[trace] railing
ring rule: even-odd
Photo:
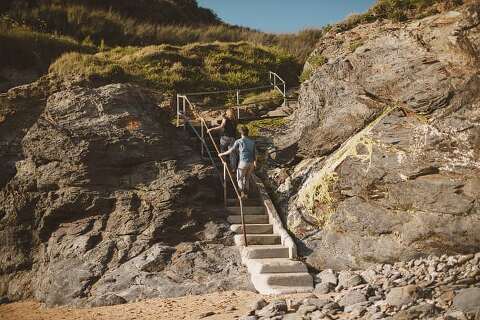
[[[185,114],[185,101],[183,101],[183,106],[180,102],[179,97],[185,96],[190,97],[207,95],[226,94],[235,94],[236,99],[236,103],[235,107],[237,112],[237,119],[240,119],[240,107],[245,106],[245,105],[240,104],[240,100],[241,94],[258,90],[263,89],[274,89],[279,91],[282,95],[284,100],[283,105],[286,105],[286,84],[284,80],[275,72],[269,71],[269,80],[270,84],[261,86],[239,89],[212,91],[197,92],[185,93],[181,95],[177,95],[177,127],[179,126],[180,118],[181,113]],[[265,101],[259,101],[258,104]]]
[[[200,139],[202,146],[202,154],[204,146],[208,151],[208,146],[205,141],[204,136],[204,132],[206,131],[214,147],[218,156],[220,153],[220,151],[215,140],[212,135],[208,130],[207,124],[204,118],[200,116],[194,104],[191,103],[186,95],[177,95],[177,106],[181,105],[180,104],[180,100],[182,100],[182,104],[181,102],[183,113],[181,114],[177,113],[177,124],[179,124],[179,117],[183,117],[185,122],[189,122],[188,117],[186,113],[186,106],[188,105],[192,113],[200,122],[201,130],[202,134]],[[226,162],[222,157],[219,157],[223,165],[223,184],[224,202],[226,207],[228,206],[227,193],[227,175],[232,185],[236,195],[239,201],[240,208],[241,222],[242,225],[244,242],[246,247],[248,246],[246,232],[245,222],[243,210],[243,200],[230,171]],[[214,166],[215,166],[213,159],[211,159]]]
[[[240,104],[240,94],[261,89],[274,89],[279,91],[282,95],[284,100],[283,105],[286,105],[286,83],[277,73],[269,71],[269,75],[270,85],[259,86],[250,88],[230,90],[203,92],[195,92],[181,95],[177,95],[177,115],[176,122],[178,128],[180,125],[180,118],[183,117],[185,122],[184,127],[185,131],[188,122],[201,142],[201,150],[202,158],[204,155],[204,150],[206,150],[210,159],[215,167],[217,167],[210,153],[210,149],[205,141],[205,132],[207,132],[218,156],[221,153],[213,137],[209,131],[206,121],[200,114],[195,105],[188,98],[188,96],[197,96],[217,94],[228,94],[235,93],[236,99],[237,118],[240,119],[240,107],[245,105]],[[241,221],[245,246],[248,246],[247,240],[245,223],[243,209],[243,200],[237,187],[234,179],[225,160],[220,157],[220,159],[223,165],[223,181],[222,179],[225,207],[228,207],[227,194],[227,176],[232,186],[239,201],[240,209]],[[195,118],[200,121],[201,132],[199,134],[190,123],[187,113],[187,105]],[[255,103],[260,103],[260,101]]]

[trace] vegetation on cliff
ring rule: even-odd
[[[230,42],[246,41],[258,44],[281,47],[297,57],[299,63],[303,63],[322,35],[322,30],[304,30],[296,34],[273,35],[243,27],[233,26],[222,22],[211,10],[199,7],[195,0],[173,0],[111,1],[107,0],[97,1],[33,0],[11,0],[0,6],[0,14],[9,18],[36,31],[69,36],[80,42],[102,46],[142,46],[163,44],[184,45],[197,42],[206,43],[217,41]]]
[[[103,83],[128,81],[168,91],[202,90],[208,90],[249,87],[267,84],[269,70],[278,72],[291,81],[295,81],[298,70],[298,65],[295,61],[294,57],[281,50],[276,48],[253,45],[245,42],[233,43],[218,43],[208,44],[194,44],[183,46],[164,45],[143,47],[124,47],[98,53],[94,55],[89,54],[67,53],[50,66],[50,72],[63,77],[75,77],[80,76]]]
[[[336,29],[343,31],[349,30],[360,24],[372,22],[381,19],[390,19],[396,21],[405,21],[411,19],[417,19],[432,15],[462,5],[466,0],[377,0],[375,4],[366,12],[361,14],[353,14],[349,16],[343,21],[335,25]]]

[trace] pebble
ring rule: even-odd
[[[455,320],[474,319],[475,312],[480,312],[480,253],[476,254],[438,257],[433,256],[392,264],[379,264],[362,271],[344,271],[337,273],[330,269],[320,272],[315,278],[316,284],[314,293],[300,301],[289,303],[290,312],[284,315],[285,311],[265,313],[270,319],[280,318],[290,320],[306,318],[307,319],[383,319],[391,317],[392,320],[403,319],[444,319]],[[267,310],[271,303],[263,306],[260,311]],[[263,319],[258,311],[255,320]],[[256,302],[261,305],[268,302]]]
[[[320,283],[315,286],[314,293],[319,295],[326,294],[330,293],[334,288],[333,284],[329,282],[325,282],[327,283]]]

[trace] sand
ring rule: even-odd
[[[246,315],[251,305],[262,296],[253,292],[243,291],[228,291],[210,294],[167,299],[154,299],[114,306],[104,307],[79,309],[70,307],[48,308],[43,307],[40,303],[33,301],[18,302],[4,305],[0,305],[0,320],[134,320],[160,320],[200,319],[202,314],[212,311],[216,314],[203,318],[208,320],[235,319]],[[295,295],[287,298],[297,298],[303,295]],[[267,301],[273,297],[265,297]]]

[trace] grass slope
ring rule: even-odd
[[[119,48],[94,54],[67,53],[50,66],[50,72],[62,77],[80,77],[102,82],[129,81],[167,91],[212,90],[249,87],[265,84],[268,80],[268,71],[272,70],[281,74],[293,82],[299,70],[294,57],[277,48],[254,45],[246,42],[232,43],[222,43],[218,42],[209,44],[193,44],[182,46],[161,45],[157,46]]]
[[[121,0],[9,0],[0,9],[0,14],[28,27],[34,31],[52,33],[69,36],[80,42],[102,46],[142,46],[163,44],[184,45],[196,42],[207,43],[216,41],[229,42],[248,41],[256,44],[280,46],[297,57],[298,62],[302,64],[323,34],[321,30],[305,30],[295,34],[288,34],[280,35],[268,34],[247,28],[229,25],[220,21],[212,11],[198,6],[195,0],[141,0],[135,1]]]

